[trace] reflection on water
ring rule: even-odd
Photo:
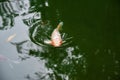
[[[29,6],[30,8],[29,0],[17,0],[11,1],[5,0],[7,1],[0,2],[0,13],[2,21],[1,25],[2,24],[0,27],[0,29],[8,29],[14,26],[15,24],[14,18],[19,15],[27,14],[28,12]]]
[[[78,71],[80,71],[79,73],[84,74],[86,73],[86,62],[84,57],[83,54],[81,54],[78,47],[76,46],[69,45],[69,46],[61,48],[48,47],[38,46],[29,41],[22,41],[24,42],[14,43],[11,44],[17,45],[16,46],[18,50],[18,53],[24,54],[20,56],[20,59],[23,60],[29,59],[29,55],[32,56],[39,57],[39,60],[37,61],[42,60],[40,61],[44,60],[45,62],[44,64],[47,69],[48,69],[47,73],[43,73],[39,72],[39,71],[35,73],[36,77],[38,77],[38,79],[45,80],[45,79],[48,80],[48,79],[52,80],[56,80],[58,79],[62,80],[77,79],[76,77],[78,74]],[[31,80],[32,77],[33,80],[37,80],[35,79],[28,74],[29,75],[25,77]]]
[[[20,0],[17,0],[13,1],[8,1],[0,2],[1,19],[0,28],[1,29],[0,34],[1,39],[0,44],[0,52],[1,50],[0,60],[0,72],[4,72],[0,74],[0,79],[5,80],[118,80],[119,78],[120,65],[119,64],[119,56],[117,50],[112,48],[109,48],[109,45],[104,47],[104,42],[102,43],[102,39],[101,39],[100,43],[94,42],[101,36],[95,36],[94,32],[95,30],[94,29],[90,29],[91,30],[90,34],[85,35],[87,29],[84,25],[84,28],[75,28],[76,31],[80,29],[84,33],[78,32],[75,32],[72,27],[73,26],[79,26],[75,23],[79,23],[78,19],[76,21],[68,24],[66,23],[69,27],[66,32],[64,29],[68,26],[64,25],[63,26],[62,31],[60,31],[62,38],[65,42],[64,44],[63,44],[59,47],[54,47],[50,45],[45,44],[44,42],[46,39],[49,40],[53,31],[56,27],[59,22],[61,22],[60,16],[59,9],[55,9],[53,5],[49,7],[48,0],[31,0],[33,1],[25,0],[26,1]],[[53,10],[53,8],[56,15],[53,15],[56,17],[50,16],[53,12],[49,10]],[[5,58],[1,55],[4,55],[9,61],[5,62],[3,59]],[[76,34],[75,36],[71,36],[68,32],[69,32],[72,31],[71,34]],[[10,34],[15,34],[15,38],[14,35],[10,38]],[[66,16],[65,20],[69,21]],[[61,6],[57,5],[60,9],[62,11],[60,7]],[[65,16],[72,14],[74,13],[70,13]],[[80,39],[79,40],[79,35],[80,34],[81,34]],[[8,42],[5,42],[7,38]],[[8,68],[12,66],[12,69]],[[76,24],[74,25],[70,26],[72,25],[70,24]],[[6,75],[2,77],[1,78],[2,75]],[[107,38],[103,38],[106,39],[109,41]],[[53,3],[50,4],[54,4],[54,0]],[[88,24],[87,21],[86,24]],[[100,32],[99,30],[98,33]],[[88,31],[89,34],[89,30]]]

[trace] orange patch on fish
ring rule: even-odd
[[[12,34],[14,35],[9,36],[6,41],[9,42],[16,36],[16,34]]]
[[[57,47],[61,46],[63,41],[62,40],[61,35],[59,31],[60,27],[64,26],[63,25],[63,22],[60,22],[57,27],[57,28],[54,29],[51,35],[51,40],[45,41],[45,43],[49,44],[55,47]]]

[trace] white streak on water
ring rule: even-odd
[[[45,6],[47,6],[48,8],[49,5],[47,1],[45,2]]]

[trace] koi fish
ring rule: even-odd
[[[7,38],[7,42],[9,42],[17,35],[15,34],[12,35]]]
[[[3,61],[7,61],[9,65],[12,69],[14,68],[12,64],[13,63],[17,64],[21,62],[14,60],[12,60],[8,58],[3,55],[0,54],[0,62]],[[11,62],[12,62],[12,63],[11,64]]]
[[[61,46],[63,42],[61,36],[61,35],[59,31],[61,26],[62,27],[63,26],[63,22],[60,22],[57,27],[57,28],[54,29],[51,35],[51,40],[46,40],[45,43],[49,44],[55,47],[57,47]]]
[[[8,59],[2,55],[0,55],[0,61],[3,61]]]

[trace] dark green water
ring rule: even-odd
[[[8,30],[0,30],[0,55],[4,56],[5,59],[0,58],[0,80],[56,80],[119,80],[120,78],[120,33],[119,29],[120,25],[120,1],[116,0],[102,0],[98,1],[94,0],[91,1],[87,0],[82,1],[78,0],[64,0],[66,1],[60,0],[50,0],[49,3],[49,7],[43,9],[39,9],[37,5],[33,12],[23,16],[19,16],[15,17],[15,25],[11,28],[6,29]],[[49,45],[46,45],[43,43],[44,39],[48,39],[52,32],[59,22],[59,21],[63,21],[64,23],[61,34],[64,35],[64,40],[67,40],[66,45],[56,48]],[[43,25],[40,18],[36,18],[36,13],[37,15],[43,10],[42,18],[46,21],[51,21]],[[6,41],[9,36],[13,35],[13,33],[17,35],[9,42]],[[33,20],[29,25],[27,21],[31,18]],[[71,36],[73,38],[67,41]],[[38,3],[38,5],[40,4],[42,3]]]

